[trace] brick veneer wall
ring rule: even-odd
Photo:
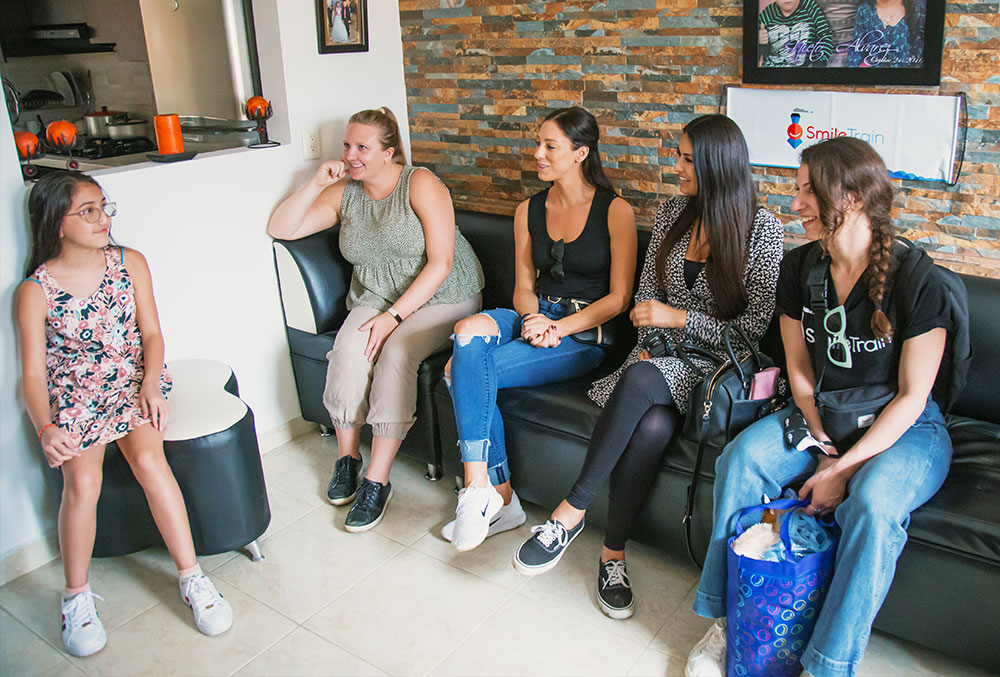
[[[742,3],[732,0],[607,0],[603,2],[506,2],[495,0],[399,0],[413,162],[431,168],[450,188],[456,207],[511,214],[517,203],[543,186],[536,177],[532,155],[538,121],[553,108],[581,104],[595,114],[601,126],[601,150],[610,178],[637,209],[640,224],[649,225],[659,201],[678,192],[672,166],[681,127],[694,116],[718,111],[724,85],[740,85]],[[947,3],[942,85],[938,87],[871,87],[797,86],[793,88],[903,93],[954,94],[963,90],[968,96],[968,133],[963,171],[956,187],[931,182],[897,181],[897,223],[902,233],[925,244],[937,258],[956,270],[1000,278],[1000,0]],[[775,168],[754,168],[763,201],[785,222],[788,239],[796,242],[801,231],[790,210],[794,171]]]

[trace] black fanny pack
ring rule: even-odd
[[[896,396],[897,390],[894,386],[879,384],[832,391],[820,391],[827,361],[822,353],[826,348],[816,344],[812,353],[816,384],[814,390],[814,400],[825,431],[840,453],[844,453],[863,436],[864,432],[872,425],[886,405]],[[816,334],[825,337],[828,344],[834,339],[827,326],[826,317],[829,312],[827,300],[827,286],[829,258],[815,262],[808,275],[808,284],[810,291],[810,307],[822,330]],[[841,336],[845,359],[850,358],[849,347]],[[846,329],[846,315],[842,321]]]
[[[572,339],[582,343],[606,348],[614,345],[616,336],[619,330],[621,315],[595,327],[570,335]],[[573,312],[578,312],[592,302],[588,300],[543,296],[541,297],[551,302],[573,308]]]

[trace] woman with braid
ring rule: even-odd
[[[729,443],[716,463],[713,533],[692,609],[700,616],[719,619],[690,653],[686,675],[725,675],[726,545],[741,509],[761,502],[762,494],[776,499],[786,486],[804,482],[798,496],[812,500],[807,510],[815,514],[834,513],[842,532],[829,592],[801,661],[806,671],[816,677],[853,676],[863,656],[873,622],[892,581],[896,562],[906,541],[910,513],[933,496],[948,473],[953,448],[940,409],[930,395],[945,348],[948,306],[945,288],[932,276],[913,290],[908,277],[893,275],[912,250],[896,242],[890,216],[894,192],[882,160],[867,142],[839,136],[803,150],[792,208],[798,212],[810,243],[785,254],[778,283],[777,305],[794,405],[758,421]],[[814,364],[822,368],[822,392],[888,384],[897,392],[863,434],[831,441],[814,402]],[[822,269],[827,309],[821,318],[811,308],[807,277],[815,261]],[[812,440],[792,448],[783,439],[783,421],[795,411],[801,412]]]

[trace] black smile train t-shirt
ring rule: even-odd
[[[871,318],[875,308],[868,296],[868,286],[863,274],[844,302],[846,315],[846,338],[852,354],[852,368],[843,368],[828,360],[827,346],[828,336],[823,327],[822,317],[816,317],[810,307],[810,292],[807,284],[808,270],[804,269],[807,260],[816,260],[808,254],[820,244],[812,241],[787,253],[782,262],[777,286],[776,303],[778,311],[791,318],[801,321],[807,347],[815,363],[814,351],[820,350],[820,356],[827,361],[821,391],[831,391],[869,385],[897,385],[900,354],[903,341],[939,327],[948,327],[947,292],[932,274],[927,276],[920,289],[904,288],[899,285],[909,285],[911,280],[901,279],[895,273],[904,257],[919,254],[902,244],[896,244],[893,249],[888,282],[883,301],[883,308],[893,328],[893,338],[885,340],[876,338],[870,328]],[[827,308],[832,309],[840,305],[833,281],[827,273]],[[831,317],[830,328],[837,329],[838,322]],[[913,311],[907,310],[912,302]],[[841,357],[835,349],[834,356]]]

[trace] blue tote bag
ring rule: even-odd
[[[802,671],[800,658],[811,636],[832,576],[836,550],[835,546],[820,552],[805,555],[796,562],[789,535],[790,512],[782,520],[780,536],[784,546],[784,561],[765,561],[738,555],[732,550],[732,543],[744,530],[741,521],[744,517],[769,509],[786,510],[807,506],[810,500],[781,499],[742,510],[737,521],[737,534],[728,540],[727,605],[727,675],[741,677],[745,675],[791,676],[798,677]],[[836,528],[828,529],[832,538],[836,538]],[[825,528],[833,525],[820,522]]]

